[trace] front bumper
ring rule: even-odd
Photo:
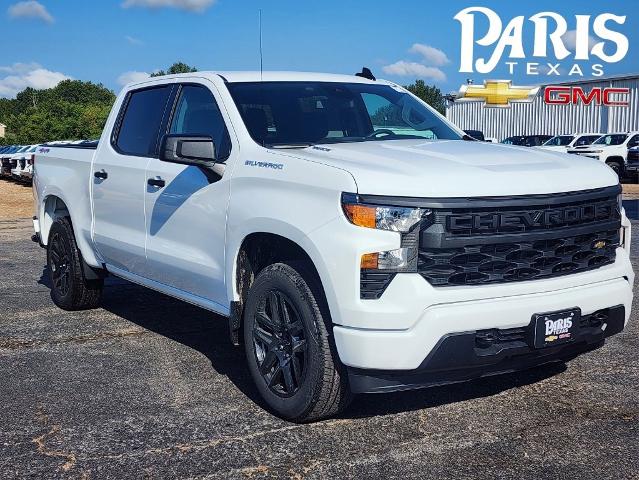
[[[603,345],[604,339],[623,331],[627,312],[622,304],[582,316],[578,335],[569,343],[558,346],[539,349],[533,348],[534,336],[534,321],[525,327],[503,330],[495,329],[448,334],[441,338],[437,345],[416,369],[409,371],[364,370],[353,368],[348,369],[351,390],[355,393],[373,393],[406,390],[454,383],[499,374],[508,373],[550,363],[568,361],[583,353],[593,350]]]
[[[432,305],[424,309],[410,328],[399,330],[358,328],[335,325],[333,329],[334,336],[341,361],[348,367],[379,370],[416,370],[443,339],[452,334],[493,329],[506,329],[526,327],[535,313],[558,311],[579,307],[585,316],[612,306],[622,305],[624,309],[624,322],[628,320],[632,301],[632,272],[628,266],[627,275],[607,280],[590,282],[573,287],[473,300],[460,300]],[[591,278],[616,267],[612,265],[598,270],[572,276],[575,283],[576,277]],[[397,278],[388,289],[389,299],[393,294],[393,289],[400,287],[400,282],[410,280]],[[620,249],[616,262],[621,262],[626,253]],[[551,283],[540,280],[527,284]],[[465,287],[466,292],[470,292],[476,287]],[[414,281],[425,281],[419,277]]]

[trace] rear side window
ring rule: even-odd
[[[171,92],[171,84],[159,87],[131,92],[123,115],[122,115],[116,142],[117,149],[123,154],[139,156],[155,156],[157,151],[158,137],[167,102]]]

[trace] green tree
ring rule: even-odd
[[[445,99],[440,89],[433,85],[433,86],[426,85],[424,81],[417,79],[414,84],[405,86],[405,88],[441,113],[445,115]]]
[[[160,70],[151,74],[151,77],[155,77],[159,76],[175,74],[197,72],[197,68],[189,66],[188,64],[181,62],[176,62],[166,71]]]
[[[42,143],[54,140],[70,140],[99,138],[115,98],[114,93],[100,84],[75,80],[66,80],[61,82],[55,88],[39,90],[28,88],[17,94],[15,99],[0,99],[0,123],[7,124],[7,137],[0,140],[0,144],[21,144]]]

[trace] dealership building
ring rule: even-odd
[[[553,135],[583,132],[625,132],[639,129],[639,75],[623,75],[610,77],[542,85],[539,93],[532,103],[512,103],[510,108],[485,107],[483,102],[456,102],[452,100],[447,101],[446,117],[463,130],[481,130],[486,137],[493,137],[500,141],[510,136],[542,134]],[[629,88],[628,106],[608,106],[589,104],[551,105],[544,102],[544,90],[547,85],[580,87],[587,94],[594,88]]]

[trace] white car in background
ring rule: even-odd
[[[626,174],[626,170],[628,150],[639,145],[639,131],[627,132],[609,133],[602,136],[590,145],[577,147],[568,150],[568,153],[573,153],[597,159],[604,162],[614,170],[621,179]]]
[[[568,134],[558,135],[553,137],[547,141],[541,146],[539,148],[562,152],[567,152],[569,149],[581,146],[586,146],[591,144],[602,136],[602,133],[581,133],[579,134]]]
[[[25,152],[25,157],[24,164],[20,172],[20,180],[27,183],[30,183],[32,179],[35,155],[36,150],[41,145],[34,145]]]
[[[11,157],[11,161],[12,165],[16,165],[11,169],[11,177],[16,180],[21,181],[25,180],[22,173],[26,168],[29,162],[30,162],[32,165],[36,149],[38,145],[28,145],[22,148]]]

